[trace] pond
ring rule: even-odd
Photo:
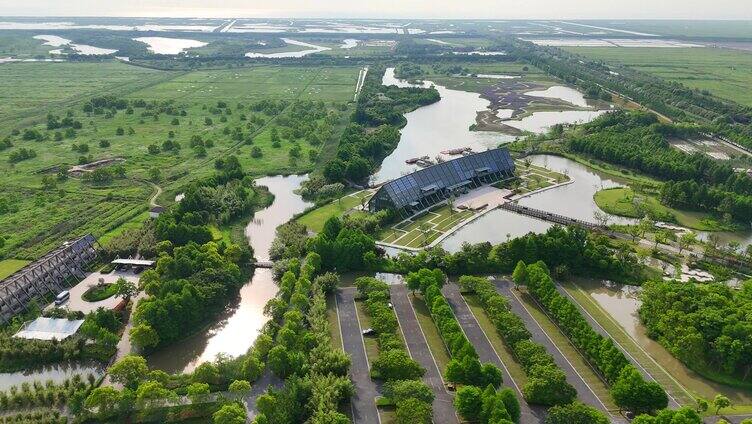
[[[535,91],[530,91],[523,94],[529,96],[556,99],[568,102],[576,106],[584,107],[588,107],[587,101],[582,93],[572,88],[563,86],[551,86],[545,90]]]
[[[550,155],[534,155],[528,157],[531,164],[545,167],[554,171],[566,174],[572,179],[572,183],[537,193],[519,200],[519,204],[594,223],[594,213],[600,210],[593,199],[594,193],[604,188],[617,187],[623,185],[619,180],[592,170],[579,163],[566,158]],[[496,244],[524,235],[530,232],[542,233],[551,227],[551,223],[513,213],[500,209],[496,209],[461,228],[441,242],[442,247],[451,252],[459,251],[463,243],[478,243],[487,241]],[[611,223],[625,224],[636,222],[632,219],[609,215]]]
[[[75,375],[81,375],[85,381],[89,373],[98,378],[103,375],[103,370],[100,365],[93,363],[64,362],[63,363],[10,373],[0,373],[0,391],[8,390],[12,386],[19,386],[25,382],[32,383],[35,381],[45,382],[51,380],[56,383],[61,383],[66,379],[71,378]]]
[[[71,42],[73,41],[54,35],[39,35],[32,37],[35,39],[44,41],[43,45],[58,47],[68,46],[74,50],[79,54],[86,55],[108,55],[117,52],[117,50],[103,48],[82,44],[76,44]],[[62,49],[57,49],[49,51],[52,54],[62,54]]]
[[[309,48],[305,50],[271,53],[263,53],[249,52],[245,54],[246,57],[253,58],[299,58],[310,54],[317,53],[328,50],[332,48],[315,45],[287,38],[281,38],[287,44]]]
[[[729,397],[733,404],[748,404],[752,402],[752,394],[740,389],[736,389],[713,382],[701,376],[688,368],[656,341],[648,337],[646,329],[640,321],[638,314],[638,310],[641,305],[639,298],[640,287],[619,285],[614,283],[589,280],[580,280],[576,283],[595,300],[605,313],[611,316],[644,351],[657,362],[683,386],[707,399],[712,399],[716,394],[721,393]]]
[[[235,356],[245,353],[255,340],[259,332],[268,319],[263,314],[263,308],[267,301],[276,295],[277,287],[270,269],[256,269],[250,281],[240,289],[239,296],[218,319],[197,333],[147,357],[150,367],[164,370],[168,372],[190,372],[200,363],[213,360],[219,353]],[[275,197],[271,206],[255,213],[253,219],[246,228],[246,234],[254,251],[255,258],[259,261],[268,261],[270,247],[275,235],[276,228],[311,205],[294,192],[307,177],[294,175],[266,177],[255,180],[258,186],[266,186]]]
[[[506,125],[524,131],[535,133],[544,133],[552,126],[558,124],[580,124],[590,122],[607,111],[598,109],[597,111],[538,111],[531,114],[520,119],[510,119],[502,121]]]
[[[208,43],[190,39],[184,39],[161,37],[140,37],[132,39],[147,44],[150,52],[157,54],[176,55],[181,53],[190,48],[194,48],[206,46]]]

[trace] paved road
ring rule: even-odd
[[[495,280],[494,282],[498,292],[509,299],[511,311],[521,318],[532,335],[532,339],[545,347],[548,353],[552,355],[556,363],[565,373],[568,381],[577,391],[578,397],[581,401],[605,412],[608,412],[606,407],[560,350],[556,346],[529,312],[512,290],[512,283],[504,280]],[[612,422],[615,422],[615,417],[612,416]]]
[[[591,327],[599,334],[604,337],[611,338],[607,331],[580,305],[578,301],[573,298],[565,289],[557,284],[556,286],[559,293],[567,298],[576,305]],[[648,379],[650,381],[657,381],[650,372],[646,369],[628,352],[619,344],[614,340],[616,345],[625,355],[630,362],[640,371],[644,378]],[[672,409],[677,409],[681,406],[671,393],[667,392],[669,399],[668,407]],[[681,395],[686,396],[688,395],[682,393]]]
[[[512,378],[499,356],[482,329],[464,299],[460,293],[459,288],[456,284],[446,284],[441,291],[452,308],[459,323],[463,331],[470,342],[475,348],[479,356],[479,359],[484,363],[488,362],[492,363],[501,369],[504,383],[507,386],[511,387],[516,391],[521,410],[521,423],[540,423],[544,421],[545,413],[545,408],[537,406],[531,407],[525,401],[518,384]]]
[[[379,394],[376,384],[371,380],[369,373],[369,364],[362,338],[361,328],[358,320],[354,297],[357,290],[352,287],[345,287],[338,290],[335,296],[344,350],[351,356],[350,376],[354,383],[356,390],[354,395],[351,399],[351,403],[354,423],[359,424],[379,424],[380,422],[377,408],[374,400]]]
[[[447,392],[442,379],[441,373],[432,355],[424,335],[421,329],[408,295],[408,291],[406,285],[390,285],[391,299],[395,312],[409,352],[412,358],[422,365],[427,370],[423,379],[428,386],[432,388],[435,396],[433,404],[433,420],[435,424],[457,424],[459,421],[452,403],[453,397]]]

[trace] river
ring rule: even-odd
[[[190,372],[200,363],[213,360],[219,353],[235,356],[245,353],[255,340],[260,330],[268,319],[262,312],[267,301],[276,295],[277,287],[270,269],[256,269],[250,281],[241,288],[238,299],[231,303],[222,315],[212,323],[197,333],[150,355],[147,359],[151,368],[161,369],[167,372]],[[255,213],[253,219],[246,228],[246,234],[253,249],[257,261],[269,261],[269,249],[275,236],[276,228],[311,205],[294,192],[308,176],[267,176],[256,180],[257,185],[267,187],[274,196],[274,201],[269,207]]]

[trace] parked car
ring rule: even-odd
[[[368,328],[364,330],[363,329],[362,334],[365,336],[371,335],[375,334],[375,330],[371,329],[373,328]]]
[[[54,303],[57,307],[63,304],[68,301],[70,297],[70,293],[66,290],[58,294],[55,299]]]

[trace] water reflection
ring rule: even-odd
[[[25,382],[31,383],[35,381],[45,382],[50,379],[55,383],[61,383],[65,380],[71,378],[75,375],[81,375],[84,381],[89,373],[98,378],[103,374],[102,366],[92,363],[63,362],[63,363],[10,373],[0,373],[0,390],[4,391],[9,389],[12,386],[19,386]]]
[[[752,400],[752,393],[722,385],[706,379],[688,368],[657,342],[647,336],[646,328],[641,323],[637,312],[641,304],[639,298],[640,288],[590,280],[581,280],[576,283],[583,288],[598,304],[606,314],[610,315],[644,351],[664,368],[673,377],[683,385],[704,398],[711,399],[720,392],[730,398],[733,404],[749,404]]]
[[[263,308],[267,301],[276,295],[277,288],[270,269],[256,269],[250,282],[241,288],[238,299],[230,305],[220,317],[206,328],[195,334],[149,356],[148,361],[150,366],[170,372],[190,372],[200,363],[212,360],[220,353],[235,356],[246,352],[253,343],[260,330],[268,319],[263,314]],[[294,192],[308,176],[268,176],[255,181],[257,185],[266,186],[275,197],[271,206],[255,214],[253,219],[245,229],[257,261],[269,261],[269,249],[274,238],[276,228],[311,205]]]
[[[486,110],[490,104],[489,100],[482,99],[479,94],[448,89],[442,86],[426,81],[421,84],[414,84],[395,78],[394,68],[388,68],[383,78],[383,84],[404,87],[416,86],[427,87],[434,85],[441,95],[441,100],[435,103],[418,109],[405,115],[408,124],[401,130],[401,139],[396,149],[384,160],[380,169],[372,178],[372,182],[377,183],[387,181],[417,170],[418,166],[405,164],[405,160],[426,155],[433,158],[443,150],[464,146],[470,147],[477,151],[483,151],[497,146],[501,143],[511,141],[514,137],[497,133],[470,131],[469,127],[476,121],[477,112]]]

